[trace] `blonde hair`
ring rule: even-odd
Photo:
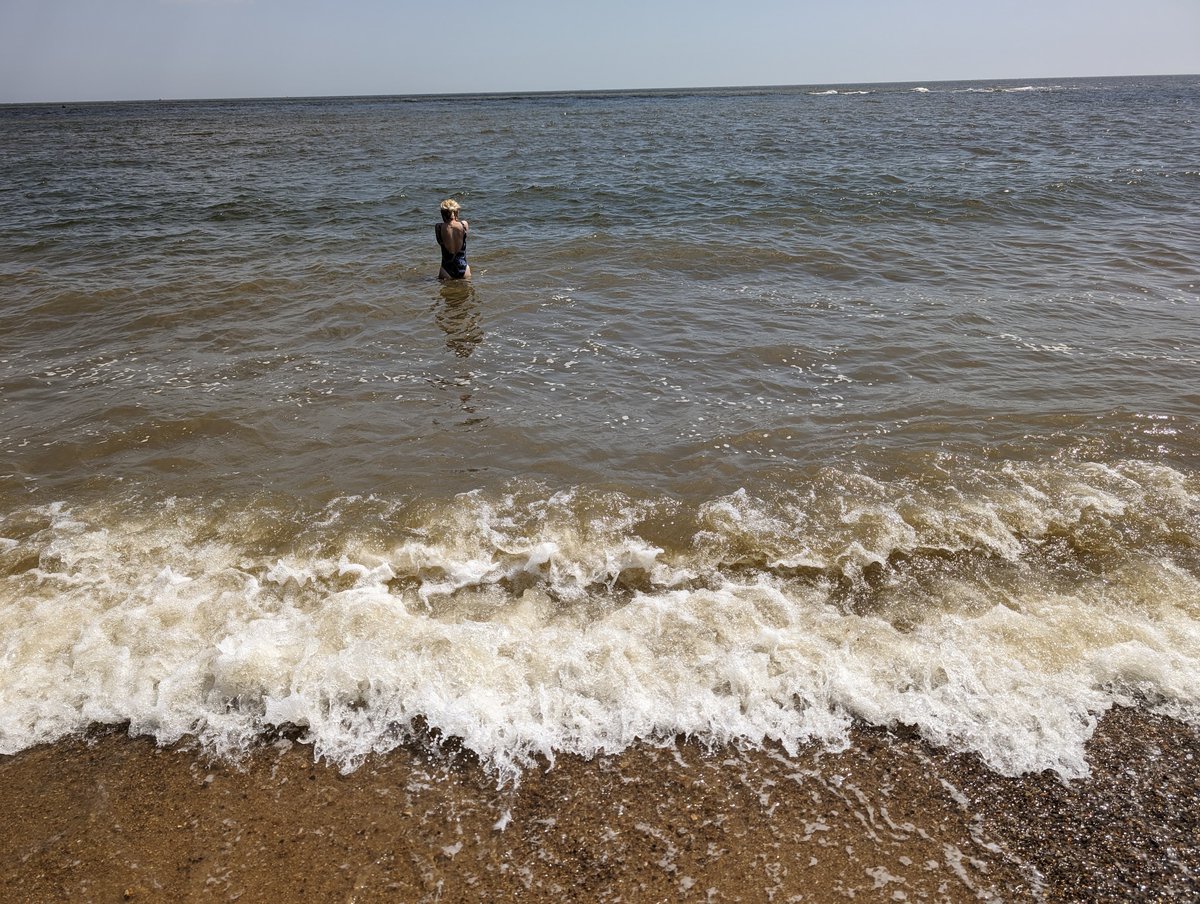
[[[440,203],[441,214],[444,220],[448,221],[458,214],[460,207],[459,203],[452,199],[447,199]]]

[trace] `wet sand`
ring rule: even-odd
[[[237,765],[212,761],[185,745],[168,750],[112,730],[0,759],[0,875],[7,901],[111,901],[740,901],[1195,900],[1200,897],[1200,730],[1144,712],[1120,709],[1106,716],[1088,748],[1093,777],[1066,786],[1052,773],[1013,779],[995,776],[974,756],[948,754],[902,733],[860,728],[848,752],[807,749],[794,758],[779,752],[705,751],[685,741],[664,749],[645,746],[591,761],[561,756],[551,767],[528,770],[518,788],[503,787],[470,756],[425,740],[373,760],[348,776],[312,760],[311,748],[280,738]]]

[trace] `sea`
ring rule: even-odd
[[[0,106],[0,753],[10,754],[107,726],[233,758],[284,731],[347,772],[423,733],[454,739],[505,781],[563,753],[588,757],[688,738],[707,748],[845,748],[854,726],[897,727],[1008,776],[1052,770],[1066,780],[1087,775],[1086,741],[1109,709],[1128,706],[1200,724],[1200,76],[600,92],[54,104]],[[473,280],[440,284],[433,226],[444,197],[461,203]]]

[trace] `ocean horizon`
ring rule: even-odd
[[[589,88],[525,89],[445,92],[337,94],[314,94],[207,96],[135,97],[117,98],[14,100],[0,102],[0,107],[105,104],[199,103],[253,101],[381,100],[494,98],[498,99],[523,97],[688,94],[739,92],[753,93],[840,88],[890,88],[929,85],[1011,85],[1017,83],[1103,81],[1126,79],[1150,80],[1196,78],[1198,73],[1127,73],[1116,75],[1009,76],[967,79],[934,79],[872,82],[846,81],[782,84],[696,85]]]

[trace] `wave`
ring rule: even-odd
[[[590,755],[688,734],[708,744],[845,745],[852,722],[912,726],[933,743],[975,753],[1006,775],[1052,768],[1067,778],[1087,773],[1083,747],[1101,714],[1112,706],[1138,704],[1193,722],[1200,720],[1200,489],[1195,478],[1151,462],[1010,465],[945,479],[881,480],[833,469],[768,499],[741,491],[691,508],[670,500],[580,489],[552,494],[527,486],[501,494],[470,493],[435,503],[345,497],[308,514],[272,506],[170,500],[72,508],[62,504],[11,511],[0,523],[0,634],[6,667],[0,688],[0,752],[11,753],[105,722],[169,743],[191,735],[217,754],[237,756],[280,727],[297,726],[317,753],[349,769],[406,741],[419,724],[456,738],[507,777],[559,751]]]
[[[994,86],[981,86],[958,89],[952,93],[1007,93],[1059,92],[1072,89],[1059,85],[1035,85],[1013,86]]]

